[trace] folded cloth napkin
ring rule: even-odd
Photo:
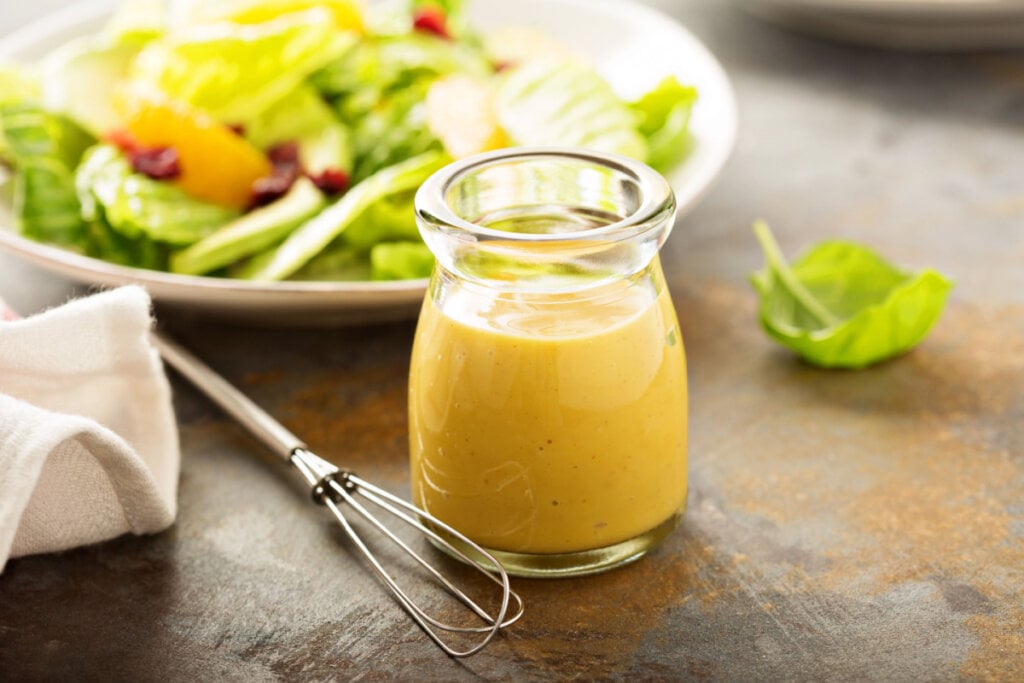
[[[169,385],[157,352],[148,340],[152,322],[149,296],[140,287],[128,286],[75,300],[29,318],[15,320],[0,301],[0,571],[9,557],[56,551],[110,539],[128,532],[143,534],[161,531],[174,522],[180,454]]]

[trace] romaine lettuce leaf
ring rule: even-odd
[[[514,143],[520,145],[557,145],[578,147],[625,155],[641,161],[648,159],[647,142],[637,130],[639,116],[618,97],[609,84],[589,66],[575,60],[544,57],[521,64],[502,74],[496,94],[495,110],[500,124]]]
[[[664,79],[653,89],[631,105],[633,109],[641,115],[638,131],[647,139],[649,149],[647,163],[655,169],[663,172],[668,170],[686,156],[692,143],[689,127],[690,114],[698,95],[696,88],[681,84],[675,76],[669,76]]]
[[[765,268],[751,275],[752,282],[760,294],[759,316],[762,326],[770,336],[811,363],[825,367],[861,368],[907,351],[922,341],[942,313],[952,282],[931,268],[910,274],[893,267],[872,250],[851,242],[831,241],[820,244],[808,252],[790,267],[766,224],[759,222],[753,227],[765,253]]]
[[[162,36],[166,32],[168,21],[168,9],[166,0],[131,0],[119,3],[113,14],[104,27],[101,34],[104,39],[115,45],[128,45],[138,47]]]
[[[337,102],[339,112],[345,121],[352,123],[369,111],[389,94],[401,90],[407,85],[424,79],[431,80],[440,76],[456,72],[484,76],[492,73],[492,67],[481,51],[463,43],[447,41],[431,35],[412,33],[398,36],[368,38],[361,41],[352,49],[328,63],[311,77],[311,83],[327,97]]]
[[[423,242],[383,242],[374,246],[370,252],[371,278],[375,280],[394,280],[424,278],[430,276],[434,263],[434,257]]]
[[[11,104],[19,104],[31,102],[38,102],[41,96],[41,91],[38,79],[35,75],[30,75],[23,67],[10,63],[0,62],[0,105]]]
[[[351,174],[353,167],[353,152],[349,131],[337,118],[332,109],[313,88],[303,83],[294,91],[249,122],[245,128],[245,136],[254,146],[265,150],[282,143],[294,141],[299,145],[300,158],[305,169],[313,175],[327,169],[337,169]]]
[[[85,232],[75,189],[73,171],[86,146],[92,143],[92,138],[71,121],[57,114],[48,113],[35,104],[29,103],[0,105],[0,153],[14,168],[14,209],[20,232],[31,239],[53,242],[65,246],[78,246]]]
[[[356,47],[315,74],[310,81],[334,106],[339,116],[351,129],[356,163],[352,179],[357,182],[388,166],[428,151],[441,148],[441,143],[427,126],[424,102],[429,85],[441,76],[456,72],[485,76],[492,74],[492,67],[480,50],[459,42],[447,41],[434,36],[414,33],[405,35],[363,40]]]
[[[366,255],[377,243],[389,241],[420,241],[419,234],[416,226],[413,202],[416,190],[412,190],[387,196],[372,204],[348,226],[341,238],[358,253]]]
[[[183,250],[172,255],[170,261],[170,271],[185,274],[203,274],[229,265],[238,260],[259,252],[282,241],[291,231],[321,210],[327,202],[319,191],[307,178],[299,178],[286,195],[272,203],[254,210],[234,220]]]
[[[114,104],[118,83],[128,74],[129,66],[140,48],[134,43],[110,43],[95,36],[85,36],[65,44],[47,56],[41,64],[42,103],[48,110],[63,113],[98,138],[120,126],[120,117],[115,109]]]
[[[382,170],[354,186],[338,200],[316,216],[299,227],[266,259],[256,259],[237,273],[241,277],[258,280],[282,280],[293,274],[326,248],[371,206],[388,195],[407,192],[416,188],[447,161],[447,157],[440,152],[428,152]]]
[[[353,182],[360,182],[376,173],[404,160],[432,151],[443,149],[440,141],[427,126],[425,101],[426,83],[418,83],[393,94],[361,118],[353,129],[356,163],[353,173]]]
[[[315,281],[365,281],[371,279],[371,270],[369,260],[366,254],[360,254],[341,240],[335,240],[331,245],[318,254],[299,270],[289,276],[288,280]],[[273,257],[271,252],[268,257]]]
[[[84,253],[91,257],[126,266],[156,270],[166,270],[168,261],[168,248],[166,244],[155,241],[144,235],[130,238],[111,228],[100,209],[86,225],[83,245]]]
[[[80,245],[85,227],[79,213],[79,205],[74,190],[73,176],[66,166],[49,157],[40,157],[20,162],[15,174],[13,210],[18,220],[19,231],[24,235],[35,240],[55,243],[63,246],[74,247]]]
[[[288,14],[305,11],[315,7],[326,10],[334,27],[339,30],[363,30],[363,0],[215,0],[173,0],[172,22],[177,27],[193,25],[226,22],[241,24],[253,24],[262,23]]]
[[[42,106],[33,102],[0,105],[0,148],[5,158],[17,167],[33,158],[44,157],[55,159],[70,170],[76,166],[85,150],[96,141],[90,134],[62,115],[45,111]]]
[[[260,24],[241,25],[228,22],[191,26],[146,46],[134,61],[130,78],[144,88],[153,88],[172,98],[206,111],[220,121],[229,124],[246,123],[291,92],[310,74],[350,49],[356,40],[355,34],[336,30],[326,9],[315,8],[306,11],[287,14]]]
[[[240,215],[236,210],[194,198],[172,183],[153,179],[133,171],[129,162],[115,146],[101,143],[88,151],[77,170],[76,183],[82,207],[82,216],[88,221],[102,220],[115,231],[130,239],[145,237],[154,241],[180,246],[194,243]]]

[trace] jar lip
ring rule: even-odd
[[[664,219],[666,213],[675,210],[674,193],[664,177],[646,164],[623,155],[580,148],[556,146],[532,146],[528,147],[510,147],[474,155],[454,161],[433,174],[418,189],[414,202],[416,218],[434,226],[454,228],[479,238],[526,242],[609,239],[610,235],[621,232],[637,234],[629,228],[641,228]],[[614,169],[635,181],[642,192],[643,201],[637,209],[622,219],[599,227],[559,233],[519,233],[500,230],[472,223],[456,214],[444,199],[450,187],[469,173],[516,160],[545,159],[562,158],[592,163]]]

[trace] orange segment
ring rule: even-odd
[[[149,147],[171,147],[177,152],[181,173],[176,181],[186,192],[198,198],[234,208],[245,209],[250,203],[252,185],[254,181],[271,173],[271,164],[262,153],[230,129],[210,117],[183,104],[155,97],[135,94],[125,101],[125,128],[139,144]]]

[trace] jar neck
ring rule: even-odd
[[[646,270],[671,229],[675,214],[674,197],[665,179],[643,164],[617,156],[554,148],[504,150],[459,161],[434,174],[420,189],[416,198],[416,216],[421,235],[442,268],[452,276],[492,288],[524,292],[555,293],[597,288]]]
[[[561,307],[572,308],[584,303],[590,306],[614,305],[625,298],[636,298],[639,294],[648,299],[655,299],[667,285],[656,254],[644,268],[636,272],[585,287],[554,289],[511,287],[505,282],[485,279],[470,279],[449,270],[440,263],[436,266],[429,283],[427,295],[443,310],[453,297],[463,302],[473,302],[472,307],[485,306],[494,301],[515,302],[519,307],[554,309]]]

